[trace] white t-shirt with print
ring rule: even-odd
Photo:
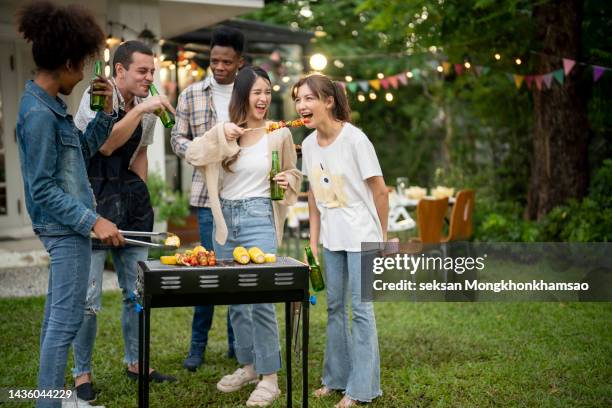
[[[216,114],[217,118],[217,123],[226,122],[230,122],[229,115],[229,106],[234,84],[233,82],[226,85],[218,84],[216,80],[212,76],[211,80],[212,96]]]
[[[316,131],[310,134],[302,144],[302,173],[307,176],[321,216],[320,242],[327,250],[356,252],[361,250],[361,242],[381,242],[383,238],[382,228],[374,203],[373,194],[367,183],[367,179],[374,176],[383,176],[373,145],[361,130],[349,123],[345,123],[340,133],[332,144],[322,148],[318,143]]]
[[[270,197],[270,184],[269,180],[270,164],[268,149],[267,136],[263,135],[258,142],[253,145],[241,148],[239,154],[238,158],[230,167],[231,173],[222,169],[222,180],[220,192],[221,198],[231,200],[259,197]]]

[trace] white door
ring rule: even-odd
[[[18,111],[19,99],[22,92],[24,77],[30,77],[23,73],[19,74],[19,70],[23,68],[22,58],[17,52],[15,41],[0,41],[0,236],[21,236],[31,234],[30,221],[25,207],[22,178],[21,174],[18,149],[16,139],[16,122]]]

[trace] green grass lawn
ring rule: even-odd
[[[376,312],[381,354],[383,395],[371,407],[485,407],[489,406],[546,407],[608,407],[612,405],[612,303],[376,303]],[[225,315],[227,307],[218,307],[206,356],[206,365],[195,373],[186,372],[181,366],[190,338],[191,308],[155,309],[152,316],[152,365],[163,372],[175,374],[180,380],[174,384],[152,384],[151,389],[151,407],[234,407],[244,405],[252,387],[232,394],[221,394],[214,386],[220,377],[236,368],[235,360],[226,359]],[[38,341],[44,298],[0,299],[0,387],[35,388],[38,360]],[[99,393],[98,403],[111,407],[137,407],[137,384],[124,377],[123,347],[119,317],[121,300],[118,291],[104,294],[94,359],[95,383]],[[318,305],[311,309],[309,379],[311,391],[319,384],[325,341],[325,299],[320,297]],[[301,368],[294,363],[294,404],[300,403]],[[321,400],[309,399],[311,407],[331,407],[341,398],[339,394]],[[282,340],[284,335],[284,309],[279,305],[277,311]],[[20,403],[6,406],[26,407],[34,404]],[[286,406],[282,397],[273,407]],[[282,370],[280,376],[283,388],[286,375]],[[73,383],[67,373],[67,383]]]

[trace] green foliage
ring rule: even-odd
[[[157,173],[150,173],[147,179],[147,185],[153,208],[155,212],[155,217],[157,221],[169,221],[177,225],[184,225],[185,219],[189,214],[189,200],[187,195],[177,191],[172,191],[167,185],[163,178]]]

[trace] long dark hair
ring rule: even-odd
[[[229,113],[230,121],[240,126],[246,125],[249,109],[249,103],[250,93],[253,86],[258,78],[262,78],[269,83],[272,83],[266,71],[258,66],[250,66],[241,69],[238,73],[235,80],[229,106]],[[226,159],[221,163],[224,170],[231,172],[230,167],[238,158],[239,153]]]
[[[84,60],[97,54],[104,42],[104,33],[91,13],[83,7],[75,4],[64,6],[58,6],[48,1],[34,1],[20,8],[17,14],[17,29],[27,41],[32,42],[32,52],[34,60],[38,68],[50,71],[54,71],[62,67],[68,62],[74,67],[78,67]]]
[[[323,101],[328,97],[333,97],[334,105],[332,109],[332,114],[335,119],[346,122],[350,122],[350,107],[344,90],[335,82],[330,79],[326,76],[321,74],[313,74],[299,80],[292,88],[292,96],[295,101],[299,88],[304,85],[307,85],[311,91],[315,93],[319,99]]]

